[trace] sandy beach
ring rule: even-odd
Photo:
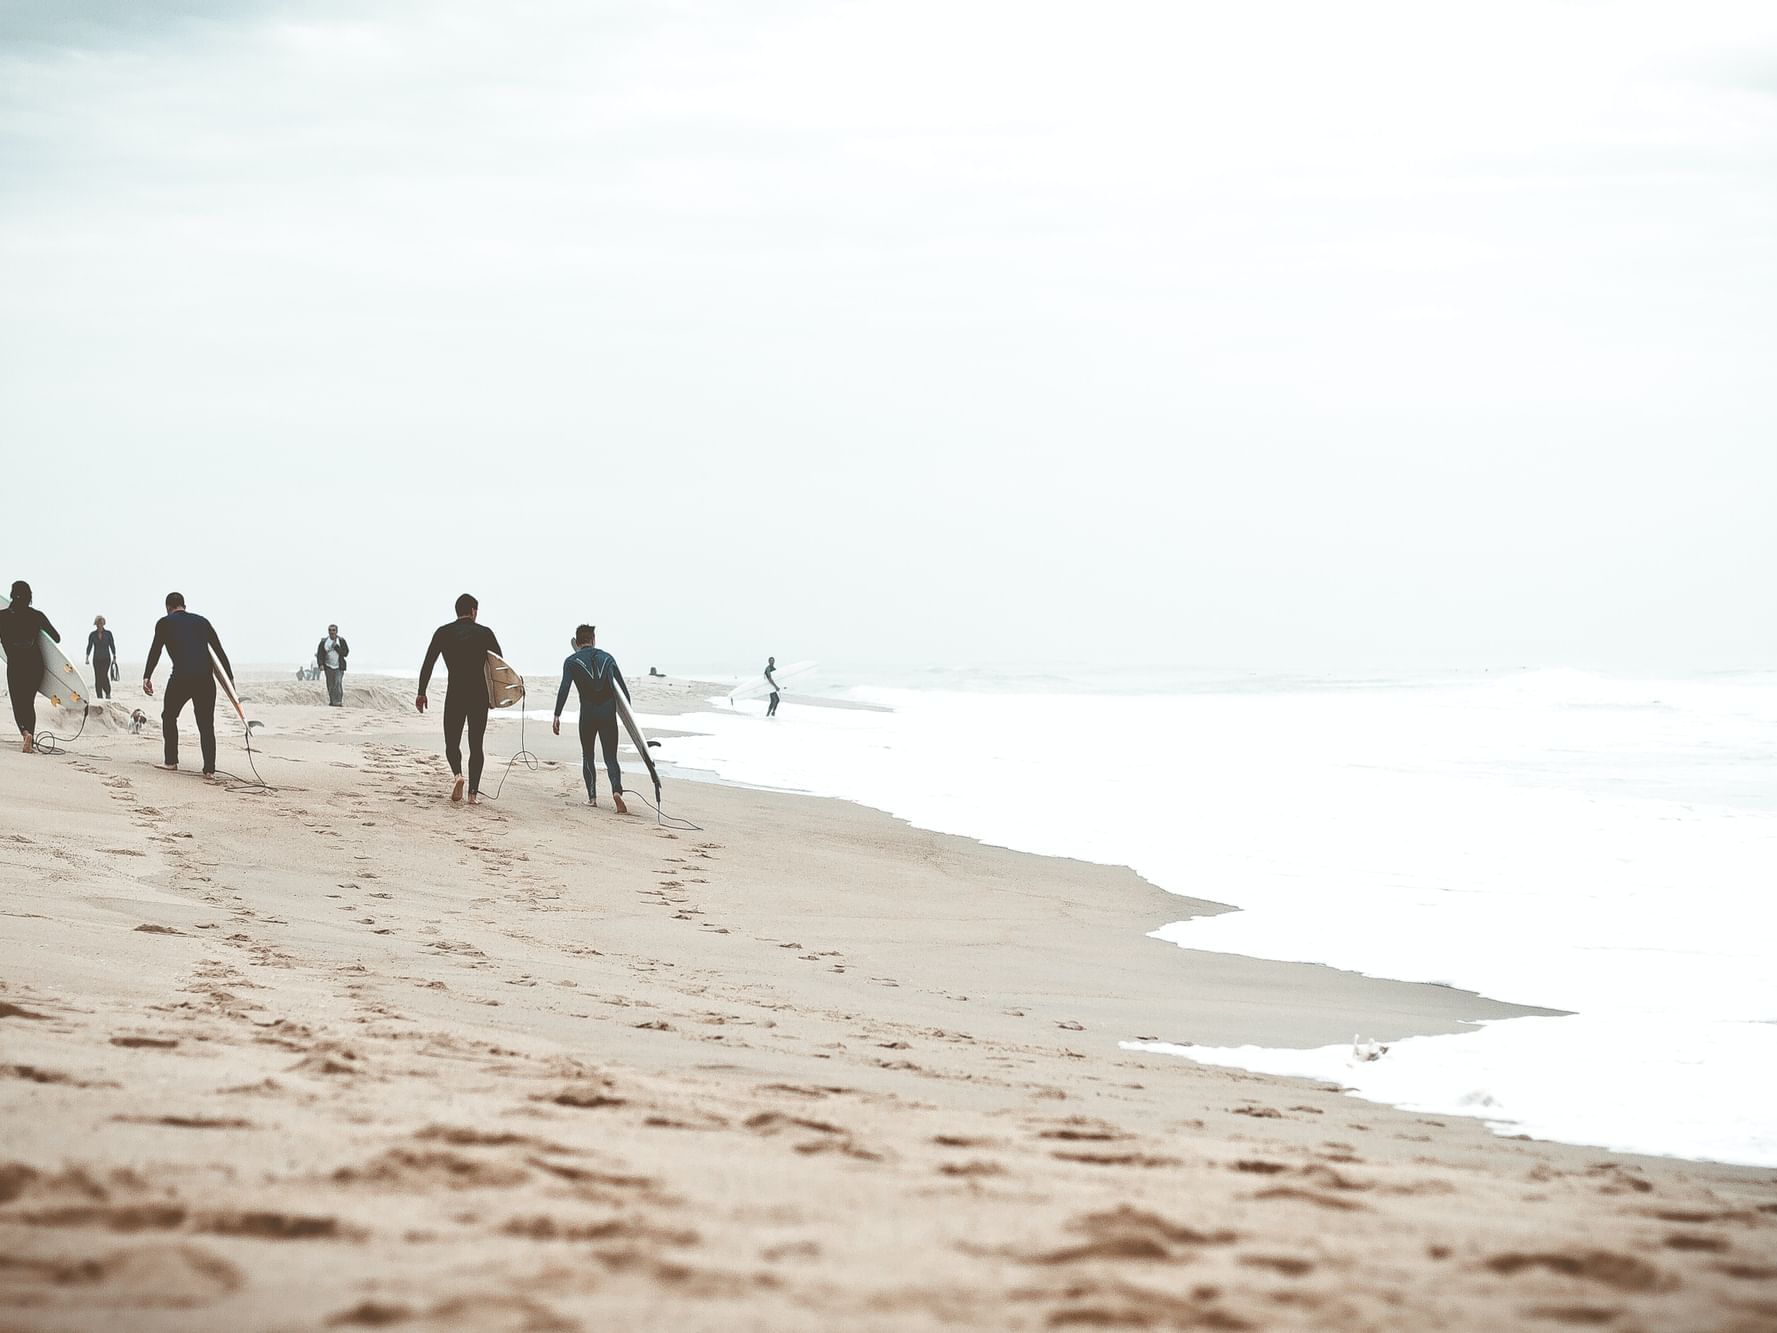
[[[1354,1100],[1334,1087],[1240,1073],[1120,1048],[1125,1041],[1303,1046],[1439,1032],[1528,1011],[1451,989],[1182,950],[1144,935],[1164,922],[1229,907],[1166,895],[1130,871],[993,849],[838,802],[668,777],[666,810],[700,832],[584,806],[575,737],[526,724],[540,768],[513,767],[495,804],[451,806],[435,720],[413,714],[410,682],[350,676],[345,709],[321,708],[322,686],[245,677],[266,789],[159,771],[158,718],[143,736],[95,724],[60,758],[0,753],[0,1329],[1100,1328],[1777,1328],[1777,1173],[1498,1137],[1477,1121],[1416,1115]],[[641,712],[684,711],[704,695],[694,683],[634,681]],[[487,790],[501,783],[519,726],[503,716],[490,727]],[[248,775],[237,732],[220,716],[222,769]],[[555,682],[534,681],[534,706],[547,708]]]

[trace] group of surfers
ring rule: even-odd
[[[488,653],[502,654],[497,636],[478,621],[479,600],[467,592],[455,599],[456,618],[437,628],[426,651],[414,705],[420,713],[428,710],[428,686],[440,658],[448,674],[443,710],[444,749],[452,776],[450,801],[478,803],[484,762],[483,742],[490,708],[486,671]],[[200,740],[203,775],[216,774],[215,708],[218,670],[232,683],[234,670],[210,620],[189,610],[181,593],[171,592],[165,598],[166,613],[157,623],[142,682],[143,693],[154,697],[153,675],[164,651],[172,665],[162,700],[163,768],[178,770],[178,720],[186,704],[191,704]],[[564,661],[551,730],[558,735],[570,689],[578,690],[582,772],[589,804],[597,805],[597,755],[601,753],[617,811],[627,813],[617,752],[617,691],[628,701],[629,689],[613,656],[596,646],[596,627],[582,623],[574,630],[573,651]],[[35,698],[46,671],[41,640],[62,641],[51,621],[34,606],[31,585],[21,580],[12,585],[10,603],[0,614],[0,645],[6,654],[8,689],[25,753],[35,748]],[[87,653],[106,683],[100,697],[107,696],[116,658],[115,642],[99,617]],[[465,731],[468,739],[467,772],[461,747]]]

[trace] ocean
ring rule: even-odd
[[[854,707],[812,707],[793,694],[769,723],[757,699],[652,722],[700,734],[671,741],[665,756],[685,774],[836,797],[879,808],[918,826],[1026,851],[1129,866],[1164,890],[1239,907],[1229,914],[1154,925],[1153,934],[1187,948],[1331,965],[1378,977],[1439,983],[1569,1015],[1491,1021],[1466,1034],[1402,1039],[1377,1061],[1354,1060],[1350,1045],[1304,1050],[1145,1046],[1202,1062],[1337,1081],[1357,1095],[1426,1112],[1478,1115],[1499,1131],[1657,1154],[1777,1167],[1777,1118],[1769,1095],[1777,1048],[1777,673],[1646,681],[1561,669],[1477,674],[1329,679],[1139,673],[945,671],[894,680],[811,676],[811,695]]]

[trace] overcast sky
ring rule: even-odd
[[[1777,4],[986,2],[763,3],[11,0],[0,8],[0,445],[7,483],[0,580],[27,577],[65,633],[105,611],[134,661],[169,587],[212,616],[239,660],[294,663],[335,618],[365,665],[410,666],[464,588],[526,669],[550,670],[574,622],[589,617],[627,669],[810,658],[865,664],[1076,661],[1301,667],[1562,664],[1633,668],[1772,665],[1777,645]]]

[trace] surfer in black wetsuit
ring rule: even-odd
[[[106,627],[106,619],[103,615],[95,617],[94,628],[89,634],[86,650],[86,660],[95,667],[95,698],[111,698],[111,683],[116,667],[116,649],[114,637]]]
[[[443,722],[446,756],[455,779],[449,800],[457,802],[464,798],[461,740],[466,725],[469,738],[468,799],[471,804],[478,803],[479,783],[484,763],[483,742],[489,711],[486,670],[488,653],[503,653],[494,632],[477,624],[478,600],[467,592],[456,600],[457,619],[438,628],[431,639],[420,674],[416,707],[422,714],[428,706],[427,689],[435,664],[442,655],[448,676]]]
[[[60,642],[59,634],[43,614],[32,606],[32,590],[27,582],[20,580],[12,583],[9,608],[0,613],[0,647],[4,648],[7,664],[7,684],[14,716],[21,735],[23,753],[31,753],[34,747],[35,700],[45,669],[40,636],[46,634],[56,643]]]
[[[775,664],[775,657],[769,657],[763,674],[771,688],[766,717],[774,717],[780,700],[780,696],[777,683],[774,678]]]
[[[178,768],[178,718],[186,703],[191,702],[199,735],[203,776],[213,776],[216,768],[216,744],[214,718],[217,685],[210,652],[232,682],[232,666],[212,624],[205,617],[188,612],[182,593],[170,592],[165,599],[167,614],[156,623],[153,643],[144,668],[143,692],[152,698],[154,691],[152,677],[164,649],[172,664],[162,708],[164,766],[171,771]]]
[[[616,691],[621,689],[626,701],[631,697],[614,657],[595,646],[595,627],[583,624],[576,628],[574,643],[576,651],[565,660],[552,727],[554,735],[560,735],[562,713],[571,683],[579,689],[579,733],[583,759],[583,776],[588,794],[588,803],[597,806],[595,744],[601,746],[617,812],[627,814],[617,756],[618,727],[616,708]]]

